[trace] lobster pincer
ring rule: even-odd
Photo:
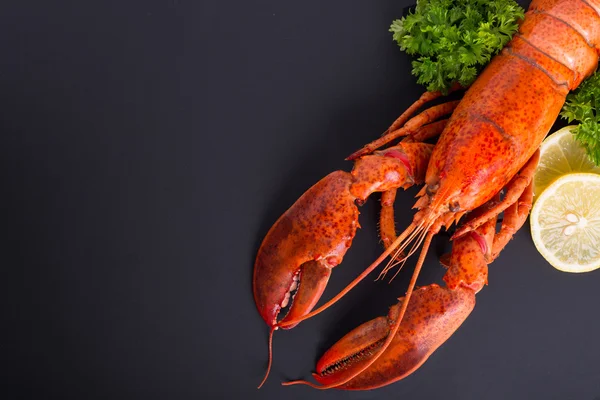
[[[256,258],[253,280],[254,297],[260,314],[271,328],[283,321],[292,320],[309,312],[314,306],[323,292],[333,268],[341,262],[354,237],[359,226],[357,205],[362,204],[370,194],[376,191],[381,192],[422,182],[432,145],[421,143],[403,143],[358,159],[351,173],[340,171],[333,172],[306,191],[279,219],[270,230],[263,241]],[[282,318],[278,315],[286,306],[290,311]],[[295,325],[287,325],[287,330]]]
[[[359,227],[358,216],[358,206],[365,202],[371,193],[406,187],[422,182],[433,144],[407,142],[357,159],[352,172],[338,171],[331,173],[309,189],[280,217],[267,234],[259,249],[254,267],[253,288],[255,301],[260,314],[273,332],[277,328],[291,329],[295,324],[279,325],[289,321],[294,321],[309,313],[319,300],[330,277],[332,268],[340,264]]]

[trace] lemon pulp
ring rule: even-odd
[[[536,247],[543,257],[553,266],[561,271],[578,273],[591,271],[600,267],[600,175],[589,173],[573,173],[562,176],[549,185],[541,194],[532,209],[530,221],[532,237]]]

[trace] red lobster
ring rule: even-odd
[[[502,51],[496,55],[460,100],[435,106],[409,119],[420,107],[441,94],[427,92],[389,128],[385,135],[350,156],[356,162],[351,173],[336,171],[325,177],[306,192],[283,214],[266,235],[257,255],[253,276],[254,296],[258,310],[271,329],[269,341],[269,369],[273,331],[278,328],[289,329],[333,304],[389,256],[391,260],[383,274],[423,246],[405,297],[391,307],[387,317],[379,317],[363,324],[346,335],[324,354],[317,364],[315,378],[321,385],[298,381],[315,387],[360,390],[377,388],[404,378],[423,364],[432,353],[454,333],[475,307],[475,294],[487,284],[488,266],[527,219],[532,200],[532,179],[539,157],[538,147],[555,121],[568,94],[597,69],[600,41],[600,0],[533,0],[517,33]],[[339,264],[350,245],[358,226],[358,207],[374,192],[382,192],[381,235],[387,250],[339,294],[315,311],[311,312],[322,294],[334,267]],[[415,283],[434,234],[464,218],[454,234],[451,254],[441,259],[447,270],[444,287],[434,284],[414,290]],[[423,183],[412,223],[396,238],[392,209],[397,189]],[[377,149],[399,137],[405,137],[400,143],[382,150]],[[504,218],[500,230],[496,232],[496,218],[504,211]],[[437,135],[439,139],[434,146],[422,142]],[[282,319],[279,315],[283,308],[290,308]],[[439,119],[450,114],[450,119]]]

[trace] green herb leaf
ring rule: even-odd
[[[524,11],[514,0],[497,0],[493,1],[483,0],[417,0],[417,5],[414,12],[401,19],[393,21],[390,28],[394,39],[403,51],[417,58],[412,64],[413,68],[412,73],[418,78],[417,82],[426,85],[428,90],[446,92],[456,81],[465,86],[470,85],[483,66],[489,62],[493,55],[500,51],[518,29],[518,23],[524,16]]]
[[[600,103],[600,73],[597,72],[582,83],[576,90],[569,94],[560,115],[570,123],[573,121],[579,121],[580,123],[573,131],[576,140],[582,144],[591,160],[596,164],[600,166],[600,119],[598,115],[598,106]]]

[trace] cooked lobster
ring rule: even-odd
[[[553,125],[568,94],[597,69],[600,40],[600,0],[533,0],[517,33],[502,51],[495,56],[460,100],[434,106],[412,117],[425,103],[439,97],[441,93],[426,93],[396,121],[383,136],[350,156],[355,162],[352,172],[335,171],[310,188],[277,220],[264,239],[256,257],[253,280],[254,297],[259,312],[270,328],[269,349],[275,329],[289,329],[333,304],[391,255],[383,275],[423,246],[406,294],[399,303],[391,307],[388,315],[366,322],[346,335],[324,354],[317,364],[315,378],[321,386],[303,381],[288,382],[309,384],[314,387],[361,390],[380,387],[404,378],[423,364],[432,353],[454,333],[474,308],[476,295],[487,283],[488,267],[527,218],[532,202],[532,178],[538,161],[540,144]],[[386,248],[382,255],[340,293],[315,311],[311,311],[320,299],[333,268],[341,262],[358,228],[358,208],[373,192],[382,192],[381,235]],[[444,287],[433,284],[415,290],[415,283],[433,236],[457,223],[451,253],[440,260],[447,268]],[[393,204],[397,189],[423,183],[412,223],[397,237],[394,227]],[[499,213],[505,213],[500,229],[496,228]],[[386,148],[382,147],[402,136],[401,142]],[[435,146],[423,142],[438,135]],[[288,308],[287,314],[280,318],[281,310]]]

